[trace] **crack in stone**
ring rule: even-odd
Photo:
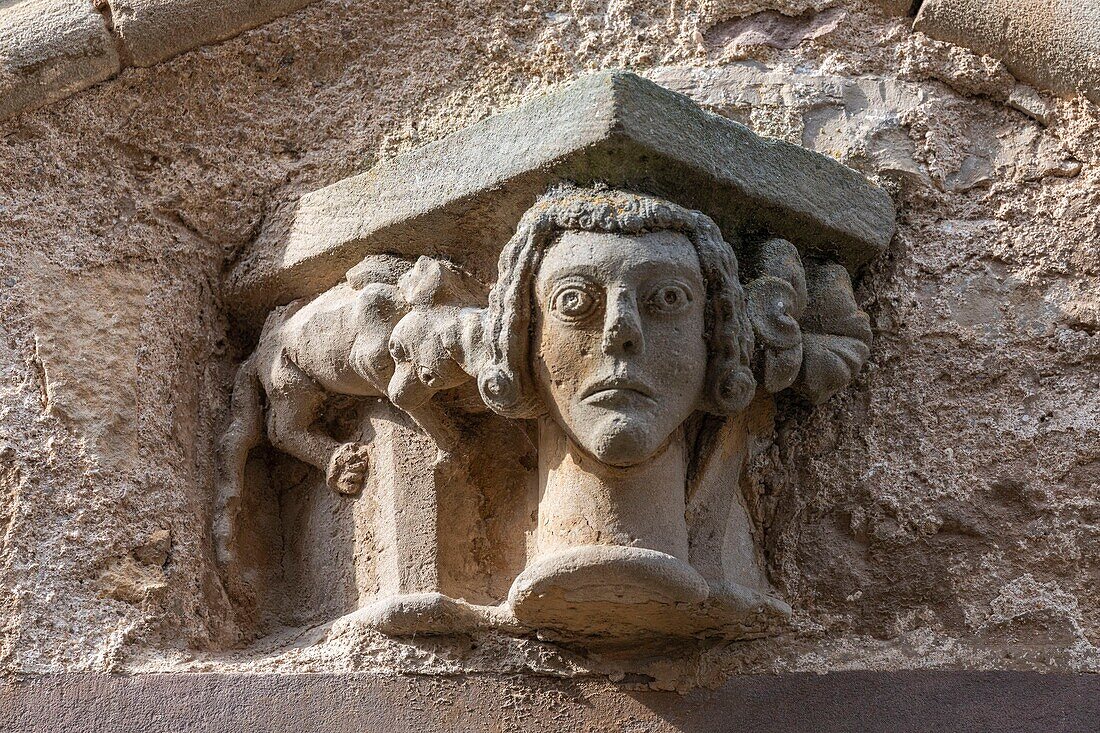
[[[120,64],[120,71],[133,65],[128,51],[117,29],[115,21],[114,11],[108,0],[94,0],[93,5],[95,9],[103,18],[106,28],[113,40]]]

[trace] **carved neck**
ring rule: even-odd
[[[688,556],[685,498],[686,464],[682,429],[678,430],[658,454],[638,466],[619,468],[599,463],[573,443],[554,420],[544,416],[540,421],[540,445],[539,452],[540,486],[539,521],[536,536],[537,554],[541,556],[583,545],[617,545],[641,547],[661,551],[686,561]]]
[[[467,374],[474,377],[478,375],[480,366],[485,362],[486,350],[483,337],[484,329],[482,322],[485,316],[485,309],[470,307],[460,309],[450,323],[446,337],[446,342],[451,350],[452,356]]]

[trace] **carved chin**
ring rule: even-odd
[[[583,448],[599,461],[611,466],[624,467],[635,465],[647,461],[661,446],[667,437],[656,434],[652,427],[642,420],[617,416],[601,422],[585,435],[579,437]]]

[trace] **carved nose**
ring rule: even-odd
[[[645,352],[645,343],[637,307],[632,296],[624,293],[613,299],[609,299],[605,320],[604,334],[602,347],[605,354],[617,356],[628,355],[637,355]]]

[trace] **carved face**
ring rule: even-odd
[[[445,330],[445,320],[458,310],[454,308],[438,308],[431,312],[414,310],[406,315],[396,324],[389,341],[389,349],[395,368],[388,387],[388,396],[393,404],[404,410],[416,409],[438,392],[452,388],[470,379],[453,357],[452,350],[443,342],[441,331]]]
[[[696,251],[687,236],[668,230],[632,236],[607,233],[567,231],[545,253],[537,276],[534,343],[537,347],[534,368],[540,394],[551,415],[580,447],[606,465],[634,466],[655,454],[698,406],[708,363],[704,332],[705,287]]]

